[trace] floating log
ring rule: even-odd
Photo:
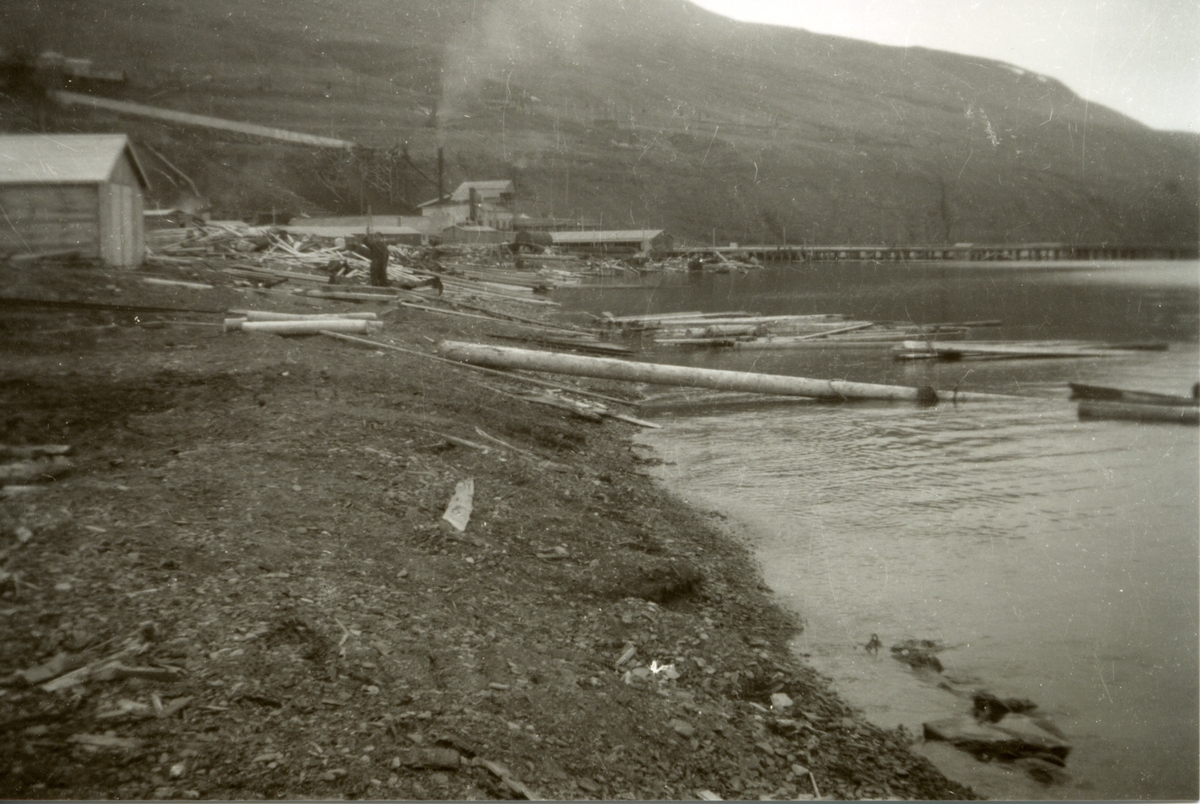
[[[948,344],[939,342],[907,340],[896,347],[895,360],[930,359],[945,360],[986,359],[1082,358],[1119,356],[1127,353],[1123,350],[1072,344],[1052,345],[999,344],[979,343]]]
[[[1090,400],[1085,399],[1079,402],[1078,415],[1080,419],[1109,419],[1162,422],[1168,422],[1192,425],[1200,424],[1200,408],[1195,405],[1179,406],[1159,404],[1140,404],[1125,402]]]
[[[226,328],[238,329],[248,332],[258,332],[282,335],[319,334],[325,331],[343,333],[366,333],[382,328],[382,322],[357,319],[324,319],[293,321],[241,321],[240,325],[231,325],[231,322],[237,322],[241,319],[226,320]]]
[[[822,380],[797,377],[635,362],[611,358],[590,357],[444,340],[437,350],[447,358],[465,363],[496,368],[517,369],[678,386],[702,387],[726,391],[738,391],[839,400],[856,399],[873,399],[936,402],[939,396],[932,388],[882,385],[835,380]],[[1000,398],[992,394],[955,393],[955,400]]]
[[[1197,398],[1178,395],[1174,395],[1142,391],[1133,391],[1101,386],[1090,385],[1081,383],[1069,382],[1072,399],[1083,399],[1107,401],[1117,401],[1138,404],[1188,406],[1197,405]]]

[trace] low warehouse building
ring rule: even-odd
[[[673,250],[674,239],[671,235],[662,230],[601,230],[597,231],[556,231],[550,233],[555,245],[566,251],[593,253],[625,254],[641,252],[648,252],[657,258]]]
[[[0,255],[69,252],[113,266],[132,267],[141,264],[145,253],[143,209],[145,192],[150,186],[126,135],[88,135],[40,134],[36,135],[0,135]]]

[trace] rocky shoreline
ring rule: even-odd
[[[648,478],[648,457],[631,446],[632,424],[590,421],[511,398],[509,383],[410,355],[373,350],[325,338],[222,332],[201,316],[160,316],[162,328],[139,327],[133,313],[91,310],[55,329],[56,311],[32,312],[0,332],[4,363],[0,384],[5,445],[70,444],[71,470],[38,490],[2,499],[0,605],[4,625],[0,657],[0,794],[7,798],[381,798],[863,798],[960,799],[974,796],[908,749],[915,736],[867,724],[787,648],[799,624],[771,598],[749,548],[730,535],[716,515],[692,509]],[[247,293],[224,285],[206,293],[146,286],[129,275],[74,269],[48,277],[44,270],[7,273],[4,295],[164,307],[258,307],[286,312],[326,312],[345,304]],[[376,341],[425,353],[441,338],[482,339],[504,325],[391,308]],[[440,522],[458,483],[474,482],[473,511],[462,534]],[[629,396],[631,388],[596,381],[579,386],[613,396]]]

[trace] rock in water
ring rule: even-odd
[[[1028,713],[1036,709],[1037,705],[1030,700],[1013,698],[1002,699],[991,693],[982,690],[977,692],[972,696],[973,704],[973,714],[979,720],[995,723],[1010,713]]]
[[[978,722],[973,718],[966,715],[923,724],[924,739],[945,741],[983,760],[995,758],[1013,760],[1028,757],[1038,758],[1062,767],[1071,749],[1070,745],[1036,724],[1033,720],[1023,715],[1009,715],[996,724]]]
[[[941,643],[930,640],[922,640],[908,639],[891,647],[892,657],[897,660],[907,664],[914,669],[927,668],[942,673],[943,667],[936,654],[947,647]]]

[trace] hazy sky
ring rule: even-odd
[[[771,23],[894,45],[916,45],[997,59],[1059,79],[1083,97],[1099,102],[1156,128],[1200,131],[1200,0],[836,0],[692,0],[704,8],[739,20]]]

